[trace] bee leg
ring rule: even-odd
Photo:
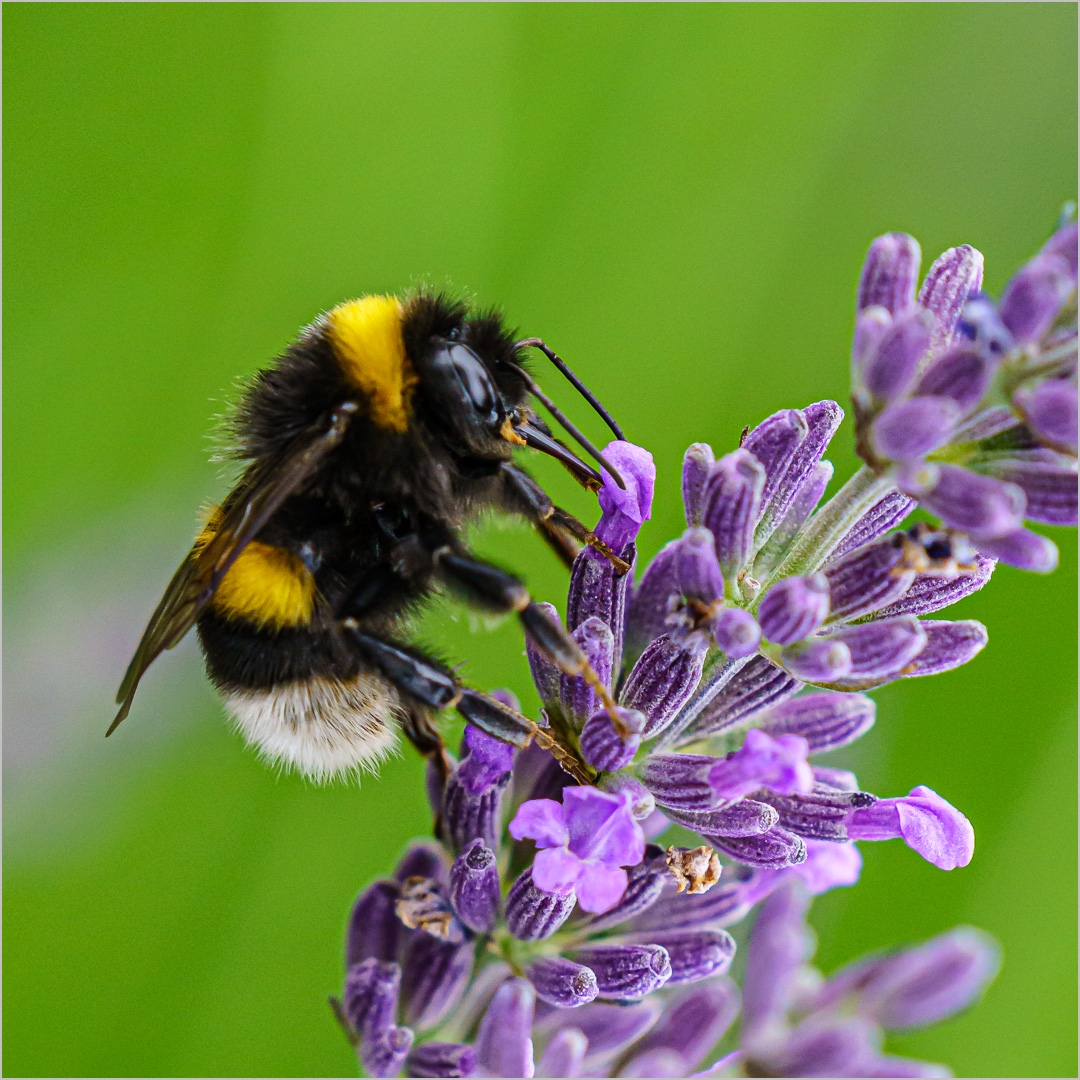
[[[479,605],[498,612],[516,612],[526,631],[537,645],[566,675],[582,677],[599,697],[618,731],[625,732],[625,725],[610,692],[590,665],[584,653],[570,634],[533,601],[525,585],[518,579],[504,570],[465,554],[456,552],[448,544],[432,553],[435,564],[449,583],[460,588]]]
[[[620,558],[590,529],[568,512],[554,505],[545,491],[532,477],[514,465],[504,464],[503,474],[512,507],[529,519],[539,530],[549,544],[569,567],[578,552],[568,537],[592,547],[610,561],[619,574],[625,574],[631,567]]]
[[[454,707],[467,720],[488,734],[507,743],[523,748],[533,739],[553,754],[565,770],[582,784],[591,784],[595,777],[577,758],[558,743],[547,731],[505,704],[459,683],[453,674],[439,663],[417,652],[363,633],[352,618],[345,618],[341,625],[361,655],[391,683],[413,707],[409,711]],[[441,739],[430,724],[421,733],[421,738],[418,742],[406,719],[406,733],[422,753],[430,755],[444,777],[449,775],[451,766]]]

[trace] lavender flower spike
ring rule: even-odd
[[[533,1048],[531,1030],[536,995],[533,987],[526,979],[512,978],[503,983],[496,993],[480,1025],[476,1041],[476,1052],[479,1065],[487,1076],[531,1078],[534,1072]]]
[[[618,903],[627,885],[627,873],[622,867],[636,865],[644,855],[644,834],[630,812],[628,799],[619,795],[609,795],[593,788],[571,787],[563,790],[563,805],[547,799],[529,801],[522,804],[508,829],[515,839],[532,838],[539,848],[532,871],[532,881],[539,890],[556,895],[565,895],[573,889],[583,910],[600,914]]]
[[[851,840],[880,840],[902,837],[906,844],[940,869],[949,870],[968,865],[973,856],[975,840],[973,828],[963,814],[929,788],[919,785],[905,797],[879,800],[871,806],[853,809],[847,821],[847,835]]]

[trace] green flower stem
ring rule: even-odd
[[[848,481],[810,520],[784,559],[763,585],[759,595],[763,595],[769,585],[783,577],[813,573],[820,569],[837,545],[860,517],[895,487],[893,480],[886,475],[878,475],[864,464]]]

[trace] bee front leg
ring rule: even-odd
[[[572,565],[576,552],[572,540],[591,546],[611,562],[618,573],[623,574],[629,571],[629,565],[623,560],[589,528],[570,513],[554,505],[544,489],[527,473],[512,464],[503,464],[502,472],[510,505],[534,524],[567,566]]]

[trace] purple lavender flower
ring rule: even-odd
[[[562,805],[546,798],[523,802],[509,826],[510,835],[519,840],[529,838],[535,841],[539,850],[533,864],[532,877],[536,888],[560,896],[574,891],[583,910],[600,914],[615,905],[627,887],[626,867],[640,862],[644,852],[644,838],[640,825],[632,818],[626,797],[609,795],[592,788],[569,787],[564,789]]]
[[[907,296],[917,244],[891,233],[870,245],[860,288],[853,355],[853,398],[856,407],[857,447],[868,468],[867,477],[888,478],[952,528],[966,533],[981,553],[1026,569],[1047,573],[1057,565],[1051,542],[1023,528],[1022,520],[1047,521],[1037,496],[1029,510],[1025,490],[1008,479],[1009,466],[1038,446],[1068,456],[1075,467],[1077,451],[1076,223],[1069,221],[1007,285],[997,308],[981,292],[981,255],[969,247],[950,249],[931,268],[917,299],[897,308],[896,295]],[[920,327],[930,327],[925,338],[919,337]],[[877,301],[888,296],[891,307]]]
[[[898,679],[937,674],[973,660],[987,642],[985,626],[930,617],[989,583],[997,559],[1046,573],[1056,562],[1055,546],[1023,523],[1076,524],[1076,225],[1068,223],[1009,284],[998,306],[981,292],[982,256],[966,244],[944,253],[919,287],[919,245],[902,233],[872,243],[859,287],[851,366],[858,452],[866,464],[822,505],[833,467],[822,459],[844,413],[834,401],[778,411],[747,432],[737,449],[718,458],[704,442],[691,445],[683,461],[682,490],[687,528],[638,573],[636,543],[652,509],[656,470],[648,451],[621,440],[604,448],[626,483],[603,482],[596,533],[630,568],[628,573],[588,546],[572,567],[564,621],[618,708],[614,716],[602,705],[593,680],[564,675],[528,640],[529,664],[544,707],[536,743],[519,752],[467,725],[460,758],[429,764],[428,789],[440,841],[413,844],[390,879],[372,884],[356,901],[347,936],[345,992],[335,1011],[369,1074],[414,1076],[743,1075],[932,1076],[939,1067],[882,1054],[882,1031],[933,1023],[968,1005],[995,974],[996,949],[982,934],[962,927],[914,949],[862,959],[825,981],[808,966],[813,944],[804,920],[811,896],[859,881],[859,843],[898,838],[942,870],[966,866],[974,852],[974,831],[962,813],[924,785],[897,799],[862,791],[854,774],[815,759],[860,738],[875,723],[874,701],[863,692]],[[727,975],[736,946],[726,930],[759,907],[746,964],[739,1049],[716,1062],[714,1046],[739,1012],[740,994]],[[674,823],[703,841],[684,848],[656,843]],[[917,504],[937,514],[943,525],[902,525]]]

